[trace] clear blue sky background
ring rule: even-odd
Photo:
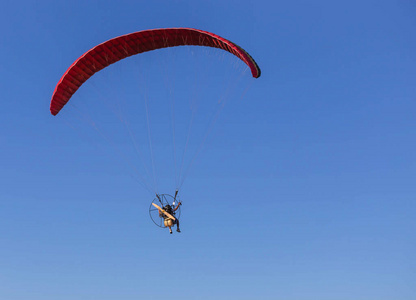
[[[37,1],[5,1],[1,2],[0,17],[0,299],[10,300],[25,299],[165,299],[172,296],[182,299],[416,299],[416,134],[416,4],[412,1]],[[153,196],[134,181],[123,165],[109,154],[111,150],[82,138],[49,112],[49,102],[56,83],[69,65],[82,53],[97,44],[116,36],[140,30],[165,27],[191,27],[210,31],[232,40],[246,49],[255,58],[262,69],[262,77],[252,83],[243,100],[226,106],[183,189],[182,233],[171,235],[153,225],[148,216],[148,208]]]

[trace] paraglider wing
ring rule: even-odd
[[[252,57],[243,49],[230,41],[212,33],[200,30],[188,28],[167,28],[141,31],[117,37],[100,44],[86,52],[73,63],[64,74],[56,86],[51,100],[50,109],[52,115],[57,115],[59,112],[81,85],[89,79],[92,75],[110,65],[120,60],[133,55],[157,49],[179,46],[192,45],[219,48],[229,52],[241,59],[250,69],[254,78],[260,77],[260,69]]]

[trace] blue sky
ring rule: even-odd
[[[164,299],[171,296],[192,299],[413,299],[416,295],[415,253],[416,173],[416,79],[416,4],[408,1],[226,1],[5,1],[1,3],[0,125],[0,299]],[[180,194],[183,201],[181,234],[171,234],[154,226],[148,215],[148,208],[154,196],[134,179],[128,166],[119,160],[111,143],[106,142],[85,122],[79,122],[78,105],[88,113],[100,99],[95,90],[120,88],[119,74],[129,74],[128,63],[110,69],[90,85],[81,88],[73,99],[75,107],[67,107],[56,118],[49,114],[49,102],[56,83],[72,62],[91,47],[116,36],[141,30],[166,27],[192,27],[216,33],[244,47],[256,60],[262,70],[262,76],[256,80],[246,75],[241,84],[250,86],[243,96],[227,102],[186,179]],[[206,99],[226,74],[241,74],[245,67],[226,55],[226,63],[213,62],[205,74],[206,91],[199,93]],[[169,176],[164,176],[164,156],[160,153],[158,192],[172,193]],[[120,141],[107,116],[99,113],[97,118],[116,145]],[[156,154],[172,136],[157,133],[157,124],[154,129]],[[160,87],[148,82],[147,88],[156,95]],[[230,70],[222,71],[227,62],[234,66]],[[178,110],[187,106],[176,100]],[[151,64],[156,57],[138,63]],[[194,61],[185,66],[192,70]],[[235,94],[241,95],[241,85]]]

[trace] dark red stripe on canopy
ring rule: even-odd
[[[260,69],[252,57],[243,49],[230,41],[212,33],[200,30],[187,28],[167,28],[141,31],[117,37],[100,44],[86,52],[73,63],[64,74],[55,88],[50,105],[50,110],[53,115],[59,114],[59,112],[81,85],[95,73],[120,60],[130,56],[152,50],[170,47],[187,45],[204,46],[219,48],[229,52],[241,59],[250,69],[254,78],[260,77]]]

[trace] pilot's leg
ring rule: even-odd
[[[179,226],[179,219],[177,219],[176,218],[175,223],[177,227],[177,231],[176,229],[177,232],[181,232]]]

